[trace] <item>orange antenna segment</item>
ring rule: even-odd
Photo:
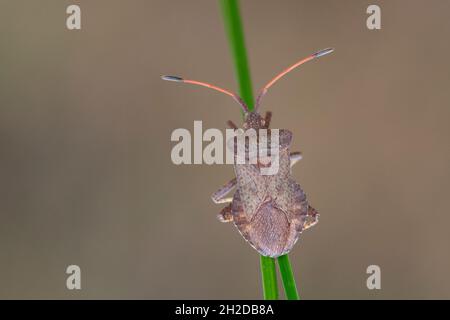
[[[315,53],[299,61],[286,69],[274,77],[270,82],[266,84],[260,92],[257,98],[255,107],[255,111],[257,111],[260,105],[261,98],[263,97],[271,86],[281,78],[296,68],[309,61],[314,59],[325,55],[330,53],[334,51],[335,50],[331,48],[327,48],[327,49],[322,50]]]
[[[238,102],[243,109],[244,112],[248,112],[248,108],[247,107],[241,98],[237,95],[227,90],[213,85],[208,83],[193,80],[189,80],[185,79],[175,76],[163,76],[161,77],[163,80],[170,81],[186,83],[203,86],[220,92],[226,94],[230,96]]]

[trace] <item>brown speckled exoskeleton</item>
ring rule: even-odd
[[[213,194],[212,199],[216,204],[227,203],[226,207],[222,209],[218,216],[219,220],[223,222],[233,222],[243,237],[262,255],[276,258],[289,252],[297,241],[301,232],[317,223],[319,215],[317,211],[309,205],[305,194],[300,186],[293,178],[291,172],[291,167],[302,158],[300,152],[290,152],[292,134],[289,130],[279,129],[279,168],[277,173],[273,175],[261,175],[260,170],[262,165],[259,161],[255,164],[234,164],[236,178],[233,179]],[[274,77],[261,91],[257,98],[254,110],[250,111],[241,98],[234,93],[207,83],[184,79],[174,76],[162,76],[164,80],[195,84],[207,87],[229,95],[237,101],[244,111],[244,117],[243,130],[254,129],[259,133],[259,129],[269,129],[271,118],[271,112],[267,112],[263,118],[258,112],[261,99],[275,82],[286,74],[304,63],[332,52],[334,49],[328,48],[315,53],[301,60]],[[237,189],[233,197],[226,197],[236,185]],[[237,129],[236,125],[229,120],[228,124],[232,129]]]

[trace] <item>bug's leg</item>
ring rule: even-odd
[[[231,180],[226,184],[214,193],[211,197],[214,203],[218,204],[223,203],[229,203],[232,201],[232,197],[225,198],[225,197],[232,189],[236,184],[236,178],[234,178]]]
[[[292,152],[290,155],[290,165],[291,167],[295,165],[298,161],[302,159],[302,155],[301,152]]]
[[[265,115],[264,124],[265,128],[269,128],[272,116],[272,112],[268,111],[267,111]]]
[[[231,204],[229,204],[221,210],[221,212],[217,215],[217,219],[222,222],[224,222],[224,223],[233,221],[233,217],[232,213]]]
[[[237,129],[239,128],[234,123],[234,122],[230,120],[228,120],[227,123],[229,127],[236,130]]]
[[[303,224],[304,230],[305,230],[313,226],[318,223],[319,214],[317,210],[310,206],[308,206],[308,209],[306,218],[304,221],[304,226]]]

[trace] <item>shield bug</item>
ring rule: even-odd
[[[246,241],[262,255],[276,258],[289,252],[297,241],[301,232],[316,224],[319,216],[318,212],[310,206],[301,187],[293,178],[291,172],[291,167],[302,158],[301,152],[290,152],[292,134],[289,130],[279,129],[279,135],[278,154],[279,168],[276,174],[270,175],[262,175],[260,169],[266,165],[259,161],[255,164],[234,164],[236,178],[231,180],[212,195],[212,200],[218,204],[227,203],[218,215],[218,219],[223,222],[233,222]],[[258,140],[260,136],[260,129],[269,130],[272,113],[267,111],[264,117],[259,114],[259,110],[262,98],[273,84],[292,70],[309,61],[330,53],[334,50],[329,48],[317,52],[299,61],[280,73],[264,86],[257,97],[254,110],[250,111],[242,99],[237,95],[229,91],[207,83],[185,79],[175,76],[162,76],[163,80],[194,84],[210,88],[228,95],[238,102],[244,113],[243,130],[253,129],[258,132]],[[233,129],[239,129],[231,120],[226,123]],[[235,186],[236,190],[233,197],[226,197]]]

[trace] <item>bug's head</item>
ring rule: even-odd
[[[244,118],[243,129],[246,130],[250,128],[257,130],[261,129],[266,127],[265,120],[258,112],[254,111],[253,112],[249,112],[245,113]]]
[[[207,87],[226,94],[230,96],[238,102],[243,111],[245,115],[244,129],[252,128],[257,129],[265,127],[265,120],[260,116],[258,112],[261,102],[262,97],[266,94],[269,88],[276,82],[285,75],[294,69],[307,62],[314,59],[328,54],[335,50],[331,48],[326,48],[328,49],[321,50],[299,61],[293,65],[281,72],[268,83],[264,86],[257,97],[254,110],[250,111],[249,109],[242,99],[236,94],[222,88],[213,85],[208,83],[191,80],[184,79],[176,76],[162,76],[163,80],[193,84],[202,86]]]

